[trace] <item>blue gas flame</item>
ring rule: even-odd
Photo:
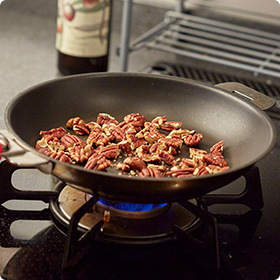
[[[120,202],[113,201],[105,199],[100,199],[98,202],[106,206],[114,208],[118,210],[134,212],[144,212],[149,211],[163,207],[167,205],[167,203],[155,204],[136,203]]]

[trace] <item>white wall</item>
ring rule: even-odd
[[[236,8],[251,12],[264,13],[262,14],[272,15],[280,18],[280,4],[278,3],[280,0],[186,0],[184,4],[191,7],[195,4],[202,5],[206,4],[206,5],[210,4],[213,8],[221,6]],[[174,9],[179,0],[132,0],[136,3],[162,7],[170,9]]]
[[[174,9],[175,5],[179,2],[176,0],[133,0],[133,2],[141,4],[150,5],[160,7],[171,9]]]

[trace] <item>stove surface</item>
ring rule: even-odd
[[[33,244],[31,248],[21,248],[11,260],[5,270],[2,277],[5,279],[105,279],[187,279],[215,279],[210,270],[203,270],[199,269],[199,265],[193,261],[191,257],[186,257],[176,244],[172,244],[161,246],[155,246],[147,248],[129,248],[121,246],[110,246],[102,244],[96,244],[88,253],[85,260],[79,263],[77,267],[69,271],[62,272],[60,268],[60,263],[63,253],[62,249],[65,241],[64,237],[55,227],[51,226],[43,231],[33,239]],[[196,271],[192,268],[197,267]]]

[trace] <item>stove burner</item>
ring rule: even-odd
[[[0,180],[3,186],[1,198],[1,203],[12,199],[19,199],[40,200],[49,202],[50,213],[57,228],[66,234],[63,255],[58,257],[60,261],[62,257],[61,270],[65,272],[75,268],[77,264],[81,264],[90,248],[94,249],[98,246],[110,245],[113,250],[116,244],[120,248],[138,248],[150,250],[151,246],[168,245],[176,243],[185,255],[191,256],[191,260],[197,260],[200,267],[214,272],[216,277],[222,273],[227,273],[227,277],[221,279],[242,279],[237,277],[229,278],[229,275],[239,276],[228,257],[235,258],[235,248],[241,249],[251,240],[259,221],[263,204],[259,172],[257,167],[253,167],[244,174],[246,182],[245,189],[239,194],[231,195],[209,194],[196,199],[196,204],[191,201],[180,201],[157,208],[162,209],[168,206],[168,210],[149,218],[143,219],[134,219],[113,215],[107,222],[104,218],[104,212],[110,206],[104,205],[103,211],[98,210],[100,197],[96,195],[90,196],[61,182],[56,185],[54,192],[18,191],[11,183],[11,176],[17,168],[4,162],[0,166],[5,176],[0,176]],[[16,244],[32,246],[33,240],[29,243],[19,242],[11,237],[10,228],[13,221],[21,218],[18,211],[7,210],[3,205],[0,217],[3,221],[9,216],[9,220],[0,227],[1,236],[6,236],[9,245],[13,247]],[[251,210],[243,215],[211,214],[207,208],[216,204],[240,204],[248,206]],[[224,238],[217,226],[224,225],[237,225],[239,233],[236,240]],[[35,247],[37,252],[39,247]]]
[[[113,207],[103,204],[104,199],[99,200],[90,211],[83,215],[78,224],[78,230],[83,233],[89,230],[100,221],[104,221],[102,228],[102,238],[108,240],[113,243],[130,243],[142,241],[146,243],[157,238],[164,242],[168,240],[172,232],[174,225],[185,230],[195,229],[199,224],[199,218],[186,209],[181,206],[177,203],[170,204],[166,203],[160,204],[153,204],[154,209],[148,211],[147,208],[153,206],[144,204],[144,208],[142,211],[128,211],[116,209],[114,202],[107,200],[107,204],[111,203]],[[65,232],[69,226],[71,219],[75,212],[88,202],[91,196],[68,185],[58,184],[57,187],[59,194],[58,201],[50,203],[50,209],[58,227]],[[106,221],[104,213],[109,209],[110,211],[110,219]],[[143,204],[135,204],[133,207],[138,210]],[[131,203],[119,204],[126,207]]]
[[[138,203],[118,202],[106,199],[101,199],[97,202],[105,206],[107,206],[113,208],[117,210],[132,212],[144,212],[151,211],[155,209],[161,208],[169,204],[165,203],[159,204],[150,204]]]
[[[133,203],[123,202],[114,201],[102,198],[97,202],[97,203],[96,207],[97,211],[110,211],[110,216],[112,212],[112,214],[119,217],[138,219],[144,219],[156,216],[166,211],[170,208],[170,204],[167,203],[157,204]]]

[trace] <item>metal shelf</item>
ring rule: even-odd
[[[184,14],[178,12],[170,11],[166,13],[163,21],[133,41],[129,45],[129,52],[131,52],[144,47],[149,48],[216,63],[233,67],[250,71],[255,75],[262,74],[280,78],[280,35],[273,33],[256,30],[224,22],[212,20],[196,16]]]

